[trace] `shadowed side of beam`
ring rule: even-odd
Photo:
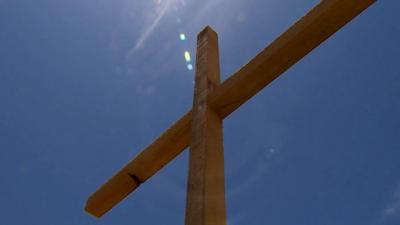
[[[209,94],[210,105],[223,119],[271,82],[346,24],[376,1],[374,0],[324,0],[296,23],[246,65],[227,80],[215,91]],[[191,129],[191,110],[179,120],[128,164],[95,192],[88,200],[86,210],[99,218],[117,204],[137,187],[129,174],[134,174],[140,180],[144,182],[189,146]]]

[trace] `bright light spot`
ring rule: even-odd
[[[186,39],[186,35],[182,33],[180,35],[180,40],[185,41]]]
[[[187,69],[191,71],[192,69],[193,71],[193,65],[192,64],[188,64],[187,67]]]
[[[189,52],[187,51],[185,51],[184,55],[186,62],[191,62],[191,57]]]

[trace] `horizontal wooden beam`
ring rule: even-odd
[[[221,86],[216,90],[208,95],[209,101],[214,110],[223,118],[227,116],[305,56],[329,37],[375,2],[375,0],[323,0],[314,8],[242,68],[221,84]],[[97,217],[101,217],[139,186],[172,160],[190,144],[191,122],[192,114],[190,110],[136,157],[121,170],[90,196],[85,207],[86,211]]]
[[[375,0],[324,0],[296,23],[267,47],[232,76],[225,80],[219,89],[209,96],[210,102],[215,109],[224,118],[234,111],[240,106],[295,64],[314,49],[354,18],[375,2]]]

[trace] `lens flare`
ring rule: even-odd
[[[193,70],[193,65],[192,64],[188,64],[187,67],[187,68],[189,71]]]
[[[189,52],[187,51],[185,51],[184,55],[186,62],[190,63],[191,61],[191,56]]]
[[[185,41],[186,39],[186,35],[183,33],[180,34],[180,39],[181,41]]]

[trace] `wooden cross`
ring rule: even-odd
[[[177,121],[150,145],[118,172],[94,193],[88,199],[85,210],[96,217],[101,217],[173,159],[190,145],[189,162],[189,174],[185,225],[226,225],[226,216],[224,188],[224,168],[223,159],[222,124],[224,119],[258,92],[309,53],[346,24],[374,3],[376,0],[323,0],[314,8],[243,67],[220,85],[219,63],[217,34],[210,27],[206,27],[198,36],[196,63],[196,72],[193,108]]]

